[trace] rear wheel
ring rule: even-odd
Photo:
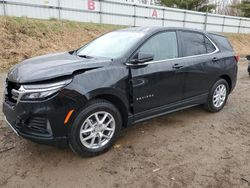
[[[223,109],[227,101],[229,92],[229,86],[226,80],[222,79],[220,79],[215,83],[210,91],[207,102],[205,105],[205,108],[210,112],[218,112]]]
[[[114,105],[105,100],[95,100],[90,102],[84,110],[79,114],[70,130],[69,137],[69,144],[72,150],[78,154],[82,156],[91,156],[100,154],[108,150],[112,146],[118,135],[120,131],[122,123],[120,112],[118,110]]]

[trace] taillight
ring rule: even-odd
[[[235,59],[238,63],[240,61],[240,57],[241,56],[237,55],[236,54]]]

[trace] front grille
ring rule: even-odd
[[[15,104],[17,102],[18,96],[18,92],[17,92],[20,87],[20,85],[16,83],[6,80],[5,96],[6,102],[8,102],[12,104]]]
[[[19,100],[18,99],[19,94],[17,90],[16,89],[12,89],[11,92],[11,96],[12,94],[11,98],[15,101]]]

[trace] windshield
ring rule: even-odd
[[[79,56],[100,57],[104,57],[112,59],[119,58],[126,54],[144,35],[143,33],[135,32],[129,32],[121,31],[123,32],[115,31],[117,32],[112,32],[104,35],[91,42],[85,46],[78,50],[77,55]]]

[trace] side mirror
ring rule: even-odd
[[[149,54],[140,52],[138,52],[133,58],[131,61],[131,63],[138,64],[139,64],[151,61],[154,59],[154,55],[153,54]]]
[[[250,62],[250,55],[246,56],[247,60],[249,60]]]

